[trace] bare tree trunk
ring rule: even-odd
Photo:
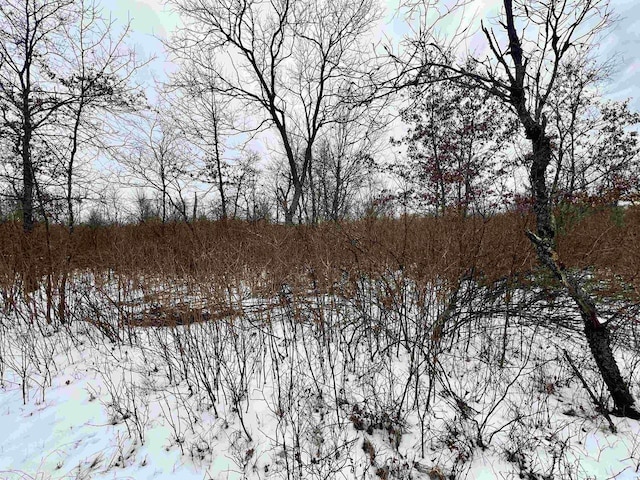
[[[160,168],[161,192],[161,205],[162,219],[161,217],[162,224],[165,224],[167,220],[167,195],[168,197],[167,189],[167,185],[164,165],[162,164]],[[164,158],[162,161],[164,162]]]
[[[23,228],[25,232],[32,232],[34,225],[33,205],[34,183],[34,173],[31,155],[31,148],[32,128],[30,118],[28,99],[25,97],[23,110],[24,112],[24,120],[22,144],[23,182],[22,200]]]
[[[311,197],[311,223],[315,226],[318,222],[318,205],[316,187],[314,180],[312,165],[311,160],[308,165],[308,176],[309,190]]]
[[[301,188],[294,188],[294,194],[292,200],[289,205],[288,204],[284,213],[285,223],[287,225],[293,225],[294,221],[294,217],[296,212],[298,208],[298,204],[299,204],[302,192]]]
[[[535,246],[541,263],[547,267],[565,288],[577,307],[584,324],[584,332],[593,358],[614,402],[615,408],[613,413],[635,419],[640,419],[640,413],[634,407],[635,402],[627,384],[621,374],[611,347],[609,327],[599,321],[595,303],[576,278],[570,275],[559,260],[555,247],[555,227],[546,185],[546,170],[551,161],[552,155],[549,138],[539,129],[526,132],[533,144],[533,159],[531,167],[531,178],[535,199],[534,209],[537,222],[537,234],[527,233]]]
[[[546,133],[546,119],[542,112],[548,98],[544,95],[537,94],[533,111],[529,109],[526,96],[525,81],[527,77],[527,59],[524,58],[522,46],[514,20],[513,0],[504,0],[504,6],[506,21],[503,25],[509,38],[508,54],[513,62],[513,69],[509,74],[509,82],[506,95],[502,97],[513,106],[527,137],[531,141],[532,153],[530,170],[531,186],[533,191],[537,233],[526,232],[536,249],[539,260],[563,286],[577,307],[583,321],[585,335],[591,352],[615,405],[614,413],[636,419],[640,419],[640,413],[634,407],[634,399],[621,374],[611,348],[608,325],[599,322],[595,303],[576,277],[570,274],[559,260],[555,243],[556,231],[549,194],[546,183],[547,169],[553,158],[550,138]],[[572,46],[568,39],[563,47],[558,47],[558,31],[554,30],[548,34],[553,36],[555,59],[554,67],[548,89],[552,88],[562,55]],[[504,57],[496,48],[489,31],[483,28],[491,48],[499,61],[505,62]],[[583,20],[577,20],[576,26]],[[557,24],[551,27],[558,28]]]
[[[192,222],[195,222],[197,219],[198,199],[197,192],[194,192],[194,200],[192,214]]]
[[[340,157],[336,159],[336,168],[335,189],[333,193],[332,203],[331,210],[331,217],[334,222],[338,221],[340,217],[339,212],[340,208],[340,193],[342,190],[343,185],[342,184],[342,158]]]
[[[313,140],[310,140],[305,150],[305,155],[300,175],[297,174],[297,170],[294,163],[292,149],[291,154],[290,165],[292,176],[291,175],[294,191],[292,199],[285,211],[285,223],[288,225],[293,225],[293,220],[300,203],[303,193],[305,181],[305,177],[311,163],[312,155],[311,149]]]
[[[227,210],[227,202],[224,189],[224,182],[222,174],[222,160],[220,150],[219,141],[218,124],[219,120],[217,117],[217,113],[214,105],[213,112],[214,143],[215,149],[215,154],[218,182],[218,188],[221,199],[221,210],[222,220],[226,219],[228,215]]]

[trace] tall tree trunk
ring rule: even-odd
[[[559,260],[556,249],[555,241],[556,229],[546,182],[547,169],[552,159],[551,142],[545,131],[546,127],[546,120],[542,112],[546,100],[540,97],[536,98],[535,115],[530,111],[527,104],[525,84],[527,63],[524,58],[519,36],[515,26],[512,0],[504,0],[507,33],[509,38],[509,54],[513,60],[514,70],[510,75],[509,102],[514,108],[532,146],[530,174],[534,199],[537,233],[526,232],[536,249],[539,260],[563,286],[577,307],[584,324],[584,330],[588,345],[601,375],[613,399],[615,406],[614,413],[636,419],[640,419],[640,413],[634,407],[634,399],[621,374],[611,348],[608,324],[599,322],[595,303],[576,277],[570,274]]]
[[[192,222],[194,222],[197,220],[198,200],[197,192],[194,192],[194,200],[192,214]]]
[[[222,171],[222,159],[220,150],[218,128],[219,119],[217,115],[216,107],[214,104],[213,109],[213,117],[214,139],[215,155],[218,183],[218,189],[221,199],[221,211],[222,219],[226,220],[228,215],[227,210],[227,202],[225,194],[223,174]]]
[[[161,217],[162,224],[165,224],[167,219],[167,184],[164,165],[162,164],[160,169],[161,191],[161,213],[162,219]],[[164,158],[162,161],[164,162]]]
[[[634,399],[619,369],[611,347],[609,327],[599,321],[595,303],[588,293],[576,278],[570,274],[559,260],[555,247],[555,225],[546,184],[546,170],[552,159],[552,154],[550,140],[541,128],[527,130],[527,136],[532,141],[533,155],[530,174],[535,201],[534,206],[537,224],[537,234],[526,232],[535,246],[541,263],[547,267],[565,288],[577,307],[583,322],[585,336],[592,355],[614,402],[615,408],[613,413],[635,419],[640,419],[640,413],[634,407]]]
[[[309,162],[307,170],[308,172],[308,176],[309,190],[311,198],[311,223],[315,226],[318,222],[318,205],[316,187],[314,180],[313,171],[311,162]]]
[[[342,172],[342,157],[338,157],[336,160],[336,170],[335,189],[333,193],[332,203],[331,210],[331,217],[334,222],[338,221],[340,217],[339,211],[340,209],[340,194],[342,190],[343,185]]]
[[[291,203],[286,206],[285,215],[285,225],[294,225],[294,217],[298,208],[302,194],[302,187],[294,184],[294,192]]]
[[[307,171],[311,162],[311,156],[310,145],[305,150],[305,156],[300,175],[298,175],[292,170],[292,180],[294,192],[291,202],[287,206],[285,212],[285,223],[288,225],[293,225],[293,221],[301,200],[305,183]]]
[[[34,172],[31,155],[31,148],[32,128],[29,116],[28,100],[25,99],[23,134],[22,145],[23,181],[22,200],[23,228],[25,232],[32,232],[34,225],[34,208],[33,204],[34,194]]]

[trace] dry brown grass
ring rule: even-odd
[[[523,231],[534,226],[532,217],[517,213],[507,213],[486,218],[449,216],[440,218],[406,217],[399,219],[367,219],[348,223],[290,227],[265,223],[249,223],[236,221],[130,225],[93,228],[81,226],[70,237],[63,227],[39,228],[26,237],[17,223],[0,224],[0,285],[7,290],[22,280],[24,290],[31,290],[46,280],[54,290],[72,272],[92,272],[98,284],[105,275],[128,279],[155,296],[171,281],[177,281],[192,294],[211,298],[242,286],[247,287],[253,294],[267,298],[274,296],[285,283],[298,292],[310,291],[348,295],[349,279],[400,271],[420,285],[435,281],[454,284],[461,278],[471,276],[483,282],[527,277],[537,266],[535,254]],[[592,269],[615,294],[625,285],[627,292],[640,292],[640,209],[634,207],[614,216],[609,209],[601,208],[568,220],[572,227],[558,239],[561,260],[569,267]],[[186,291],[175,292],[175,299]]]

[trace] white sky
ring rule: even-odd
[[[131,33],[128,44],[135,49],[139,59],[144,60],[154,57],[156,58],[142,74],[149,78],[142,79],[150,85],[154,84],[152,79],[164,80],[167,72],[172,69],[172,65],[165,62],[166,54],[161,40],[166,40],[170,37],[170,33],[176,28],[179,18],[176,14],[172,13],[162,0],[100,0],[105,15],[111,15],[117,24],[123,25],[131,18]]]
[[[148,58],[155,55],[158,59],[147,72],[148,77],[162,77],[166,71],[171,69],[171,65],[164,63],[165,52],[160,39],[167,39],[179,22],[179,17],[171,11],[164,0],[101,0],[106,14],[111,13],[114,18],[124,22],[130,17],[132,21],[132,31],[131,41],[141,58]],[[620,17],[620,21],[614,25],[611,34],[602,44],[602,50],[605,56],[614,55],[619,67],[606,92],[609,97],[617,99],[633,98],[632,104],[636,110],[640,110],[640,10],[637,5],[637,0],[610,0],[615,13]],[[475,17],[484,17],[491,11],[495,12],[500,0],[473,0],[467,11],[467,15]],[[404,31],[401,19],[396,19],[388,25],[388,34],[398,36]],[[399,0],[387,0],[390,10],[397,4]]]

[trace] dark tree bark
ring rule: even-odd
[[[608,325],[599,322],[596,304],[576,278],[570,275],[559,260],[555,247],[555,225],[547,185],[547,170],[552,160],[551,140],[546,132],[546,118],[541,114],[546,98],[536,98],[536,114],[532,115],[527,105],[525,84],[526,66],[520,41],[514,21],[512,0],[504,0],[507,33],[509,38],[509,53],[514,63],[514,74],[509,75],[510,84],[508,100],[515,110],[529,140],[532,148],[530,175],[533,194],[537,233],[527,232],[536,249],[540,262],[549,269],[558,281],[563,285],[575,304],[583,321],[585,335],[592,355],[614,402],[615,408],[614,413],[636,419],[640,419],[640,413],[634,407],[635,403],[628,386],[622,377],[611,347]],[[555,72],[562,56],[556,53]],[[555,31],[553,39],[559,37]],[[549,88],[553,87],[553,76]],[[555,45],[556,52],[561,52]]]
[[[502,48],[494,31],[481,25],[491,55],[482,60],[469,57],[478,68],[470,69],[465,66],[452,66],[445,61],[435,61],[433,55],[444,56],[442,47],[428,53],[432,59],[422,64],[418,75],[426,75],[428,82],[430,68],[449,72],[449,80],[485,90],[513,109],[531,146],[531,153],[528,159],[536,222],[536,232],[526,232],[536,249],[539,262],[550,271],[573,301],[583,322],[585,337],[595,362],[615,404],[614,413],[636,419],[640,416],[628,386],[621,374],[611,347],[609,326],[598,319],[598,310],[595,302],[578,278],[565,268],[556,251],[556,231],[551,199],[547,186],[548,168],[553,158],[551,139],[547,129],[547,118],[545,114],[549,107],[549,98],[556,88],[561,69],[571,53],[586,57],[597,42],[597,37],[610,25],[612,16],[607,0],[568,0],[561,2],[537,2],[530,0],[503,0],[503,17],[499,23],[508,37],[508,45]],[[439,45],[437,38],[427,42],[422,39],[420,45]],[[524,51],[522,39],[528,39],[526,46],[531,51]],[[533,43],[530,31],[525,35],[526,29],[533,29]],[[420,84],[420,76],[410,84]]]
[[[220,150],[220,138],[218,130],[219,118],[218,120],[217,109],[214,104],[212,107],[212,122],[214,138],[214,145],[217,179],[217,186],[221,199],[221,215],[223,220],[226,220],[228,215],[227,210],[227,202],[225,194],[224,181],[222,169],[222,156]]]
[[[72,19],[70,7],[74,3],[70,0],[40,1],[28,1],[8,0],[0,3],[0,86],[1,121],[16,147],[16,156],[20,162],[22,181],[20,196],[24,232],[30,232],[34,226],[34,203],[36,191],[36,169],[34,163],[35,142],[42,127],[52,122],[56,113],[69,102],[68,98],[55,92],[43,85],[41,72],[49,57],[55,57],[61,50],[55,41],[65,25]]]
[[[15,147],[15,157],[19,162],[21,189],[19,195],[22,211],[23,228],[27,232],[33,230],[36,200],[42,215],[47,215],[42,193],[52,184],[41,184],[48,176],[42,173],[42,167],[56,158],[66,173],[66,195],[70,225],[74,223],[71,196],[74,165],[79,148],[78,133],[88,111],[102,110],[111,114],[123,109],[135,95],[129,95],[128,79],[137,68],[131,56],[122,48],[128,27],[119,35],[111,35],[114,27],[110,20],[103,19],[94,0],[4,0],[0,5],[0,120],[3,133],[8,136]],[[71,138],[71,144],[67,145],[66,138]],[[59,172],[57,166],[52,171]]]
[[[593,300],[576,279],[571,276],[559,260],[555,247],[555,228],[546,185],[546,170],[551,161],[550,140],[543,134],[531,140],[533,148],[533,158],[531,168],[531,176],[535,199],[534,207],[537,224],[537,234],[527,232],[536,249],[540,262],[547,267],[564,287],[576,306],[583,322],[585,336],[591,352],[600,373],[610,393],[615,405],[614,414],[636,419],[640,419],[640,413],[634,407],[635,403],[628,386],[621,374],[611,347],[609,325],[599,322],[597,308]]]
[[[23,221],[23,228],[25,232],[32,232],[34,225],[34,172],[31,155],[31,148],[32,128],[27,116],[29,116],[28,99],[25,99],[26,111],[23,129],[22,148],[21,152],[22,156],[23,180],[21,200]]]

